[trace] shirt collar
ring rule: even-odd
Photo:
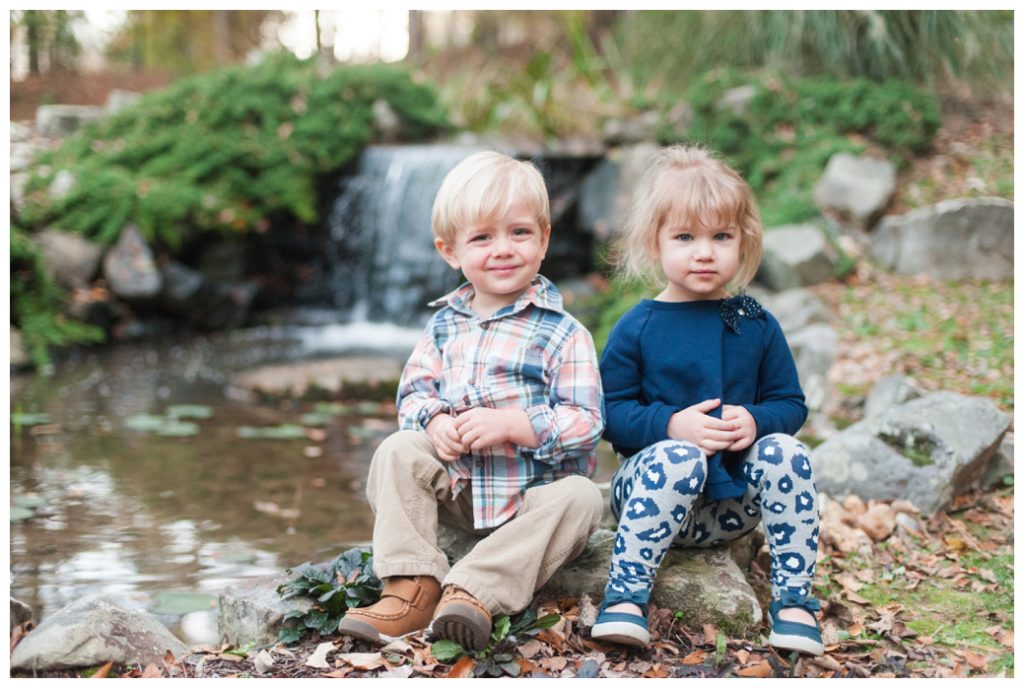
[[[538,274],[533,279],[530,285],[517,299],[513,304],[500,309],[486,319],[491,319],[513,314],[522,310],[529,304],[559,313],[564,313],[563,298],[553,283],[542,275]],[[470,306],[475,292],[473,284],[466,282],[455,290],[440,298],[430,302],[428,306],[435,307],[446,305],[463,314],[476,317],[475,313]]]

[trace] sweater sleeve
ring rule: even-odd
[[[610,334],[600,362],[601,376],[605,394],[605,438],[618,448],[641,449],[668,438],[667,428],[670,417],[681,408],[658,402],[644,402],[643,397],[643,382],[644,370],[641,343],[642,332],[647,323],[649,312],[633,309],[620,319]]]
[[[806,419],[808,413],[794,360],[782,330],[777,321],[770,313],[766,313],[768,324],[764,332],[764,352],[759,371],[759,401],[755,404],[743,404],[753,417],[757,426],[756,439],[775,433],[796,434]]]

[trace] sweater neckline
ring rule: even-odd
[[[661,310],[679,310],[705,308],[714,308],[716,311],[726,299],[715,299],[673,302],[659,301],[652,299],[646,299],[642,302],[650,308]]]

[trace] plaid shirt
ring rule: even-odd
[[[595,448],[603,431],[603,398],[595,348],[589,332],[563,309],[562,297],[550,281],[539,274],[516,302],[487,317],[480,317],[469,307],[475,292],[469,282],[429,305],[443,307],[434,314],[404,368],[397,397],[400,428],[424,431],[430,420],[440,413],[458,414],[474,407],[521,409],[526,412],[540,445],[534,449],[508,443],[465,455],[446,465],[455,495],[471,482],[475,529],[493,528],[510,519],[521,505],[523,492],[529,487],[544,484],[572,474],[591,476],[596,466]]]

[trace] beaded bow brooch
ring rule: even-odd
[[[720,306],[720,314],[726,325],[736,333],[740,334],[740,318],[745,317],[753,319],[764,317],[764,309],[755,299],[744,294],[736,296],[723,300]]]

